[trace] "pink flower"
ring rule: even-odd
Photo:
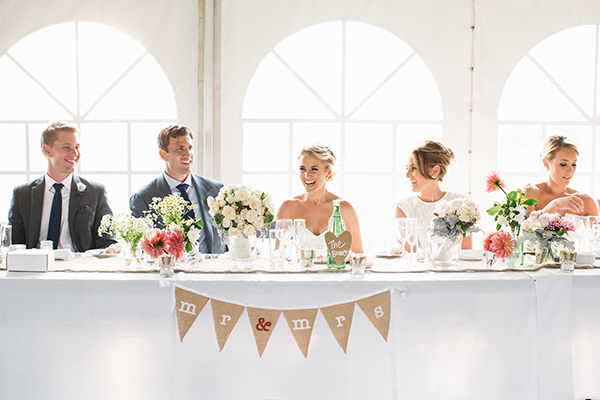
[[[504,259],[511,255],[515,248],[515,244],[514,240],[512,236],[509,232],[503,231],[498,231],[490,234],[486,236],[483,242],[483,246],[484,250],[494,253],[495,257],[499,259]]]
[[[499,189],[503,191],[505,194],[504,189],[506,186],[503,180],[500,175],[500,173],[496,171],[491,171],[486,178],[486,187],[485,192],[490,193]]]
[[[144,251],[152,258],[157,258],[164,253],[165,249],[165,245],[167,234],[165,230],[157,230],[149,237],[145,237],[142,239],[140,247]]]
[[[166,251],[170,254],[174,256],[176,260],[179,260],[182,256],[185,250],[185,239],[183,230],[179,229],[173,229],[168,231],[166,235],[165,246]]]

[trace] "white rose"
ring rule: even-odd
[[[241,187],[243,188],[238,189],[235,195],[235,200],[238,201],[244,202],[248,199],[250,195],[249,191],[245,188]]]
[[[249,237],[256,234],[256,230],[253,225],[248,225],[244,228],[243,233],[246,237]]]
[[[467,223],[472,221],[472,215],[470,211],[468,209],[464,208],[460,208],[458,214],[459,220],[463,222]]]
[[[229,219],[233,219],[236,217],[236,213],[234,208],[228,205],[223,208],[223,212],[222,213],[224,217]]]
[[[221,225],[225,228],[229,228],[231,225],[231,219],[225,218],[224,218]]]
[[[262,208],[262,204],[259,198],[253,195],[254,196],[250,196],[248,200],[248,206],[252,209],[257,210],[261,208]]]
[[[434,212],[440,217],[444,217],[448,215],[451,211],[451,207],[449,203],[445,201],[442,201],[436,205]]]
[[[463,200],[459,198],[455,199],[450,202],[450,205],[452,212],[458,212],[458,211],[461,207],[463,204]]]
[[[215,200],[212,196],[209,196],[207,199],[207,204],[210,208],[214,204]]]
[[[197,241],[198,241],[200,234],[200,230],[194,226],[190,228],[190,229],[188,232],[188,238],[190,242],[194,243]]]
[[[218,203],[215,202],[210,206],[209,213],[213,216],[218,213],[220,212],[221,208],[220,208]]]
[[[498,221],[497,219],[498,224],[499,224],[503,226],[508,226],[508,220],[503,216],[498,216]]]
[[[273,202],[271,197],[268,197],[263,200],[263,206],[268,209],[270,213],[273,213],[274,207]]]
[[[248,222],[248,223],[253,224],[256,219],[257,219],[258,215],[256,211],[251,209],[247,211],[245,218]]]
[[[261,216],[259,217],[257,217],[253,223],[253,227],[254,226],[256,230],[260,230],[264,228],[265,224],[265,218]]]
[[[241,231],[239,228],[235,228],[233,227],[228,230],[229,235],[234,236],[240,235]]]

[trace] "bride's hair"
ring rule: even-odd
[[[549,161],[553,160],[559,150],[564,148],[574,150],[578,156],[579,152],[577,147],[571,140],[564,136],[557,135],[553,135],[547,137],[544,142],[540,156],[542,160],[545,159]]]
[[[422,143],[412,151],[412,159],[419,173],[427,179],[441,181],[447,172],[447,168],[453,161],[455,157],[452,149],[438,142],[428,140]],[[438,165],[440,169],[439,174],[434,177],[430,176],[430,169]]]
[[[322,144],[314,144],[312,145],[303,147],[299,153],[298,160],[305,154],[311,155],[324,162],[326,167],[331,173],[328,180],[331,180],[337,174],[337,170],[335,168],[336,157],[334,154],[332,149],[326,145]]]

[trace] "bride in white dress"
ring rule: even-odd
[[[395,218],[408,217],[417,219],[417,225],[420,230],[429,229],[433,216],[433,212],[437,204],[443,200],[449,202],[457,198],[467,198],[467,196],[452,192],[442,190],[439,184],[447,172],[447,168],[454,159],[454,152],[449,148],[438,142],[426,141],[412,151],[407,164],[406,176],[411,184],[413,195],[400,200],[396,204]],[[472,237],[468,236],[462,240],[462,249],[472,249]]]
[[[328,146],[322,145],[313,145],[302,148],[298,158],[299,164],[299,177],[306,192],[283,202],[278,211],[277,218],[304,219],[306,224],[307,238],[303,247],[313,246],[318,251],[325,248],[325,241],[324,236],[328,229],[328,222],[333,210],[333,200],[341,198],[329,192],[326,187],[326,183],[332,179],[336,173],[335,166],[336,157]],[[340,200],[340,211],[347,230],[352,234],[351,252],[362,253],[363,249],[358,217],[354,209],[350,203],[344,200]]]

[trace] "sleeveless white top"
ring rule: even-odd
[[[305,239],[303,245],[304,248],[314,248],[316,253],[322,255],[327,253],[325,241],[325,237],[326,229],[322,234],[318,235],[313,234],[309,229],[305,228]]]
[[[443,197],[439,200],[434,202],[424,202],[415,195],[399,200],[396,204],[406,215],[406,217],[412,218],[416,218],[418,228],[427,229],[430,227],[433,216],[434,209],[439,202],[444,201],[450,202],[451,201],[458,198],[465,199],[469,197],[453,192],[447,191]]]

